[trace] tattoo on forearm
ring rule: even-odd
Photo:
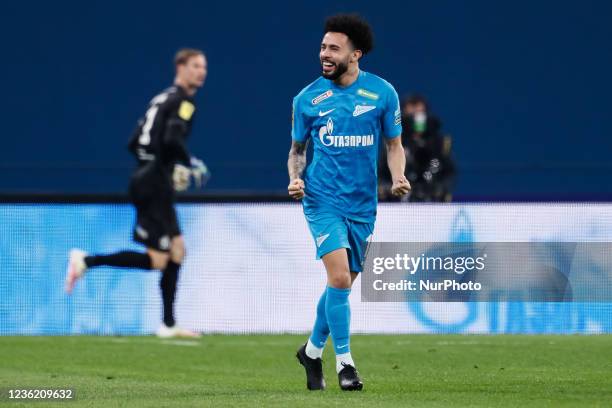
[[[307,159],[306,154],[308,144],[308,140],[304,143],[293,141],[289,154],[288,161],[288,168],[289,178],[292,180],[296,178],[300,178],[306,166]]]

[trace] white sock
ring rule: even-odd
[[[323,357],[322,356],[323,352],[323,348],[319,348],[314,345],[311,341],[310,339],[309,339],[306,346],[305,352],[308,357],[314,359]]]
[[[354,367],[355,367],[355,362],[354,364],[350,351],[349,353],[339,354],[336,355],[336,369],[337,373],[338,373],[344,368],[343,363],[346,365],[350,365]]]

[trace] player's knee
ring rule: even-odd
[[[167,253],[151,249],[146,252],[148,252],[151,262],[152,269],[163,270],[166,268],[169,258],[169,254]]]
[[[181,235],[177,237],[173,238],[170,251],[170,256],[173,262],[181,264],[185,256],[186,252],[184,240]]]
[[[170,257],[172,261],[178,264],[181,264],[183,261],[185,257],[185,253],[184,248],[181,252],[181,250],[172,251],[171,253],[171,257]]]
[[[334,288],[339,289],[345,289],[351,287],[351,277],[349,273],[344,271],[341,273],[335,273],[329,274],[328,279],[328,285]]]

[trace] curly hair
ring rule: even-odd
[[[337,32],[345,34],[349,38],[355,49],[360,49],[364,56],[373,49],[373,33],[369,23],[358,14],[338,14],[328,18],[325,22],[324,33],[333,32]]]

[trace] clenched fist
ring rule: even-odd
[[[402,177],[398,179],[393,181],[393,184],[391,188],[391,193],[395,196],[402,196],[406,194],[411,190],[411,186],[409,182],[404,175]]]
[[[305,194],[304,190],[305,186],[304,182],[301,178],[297,178],[292,180],[288,186],[288,194],[293,198],[297,200],[299,200],[303,198]]]

